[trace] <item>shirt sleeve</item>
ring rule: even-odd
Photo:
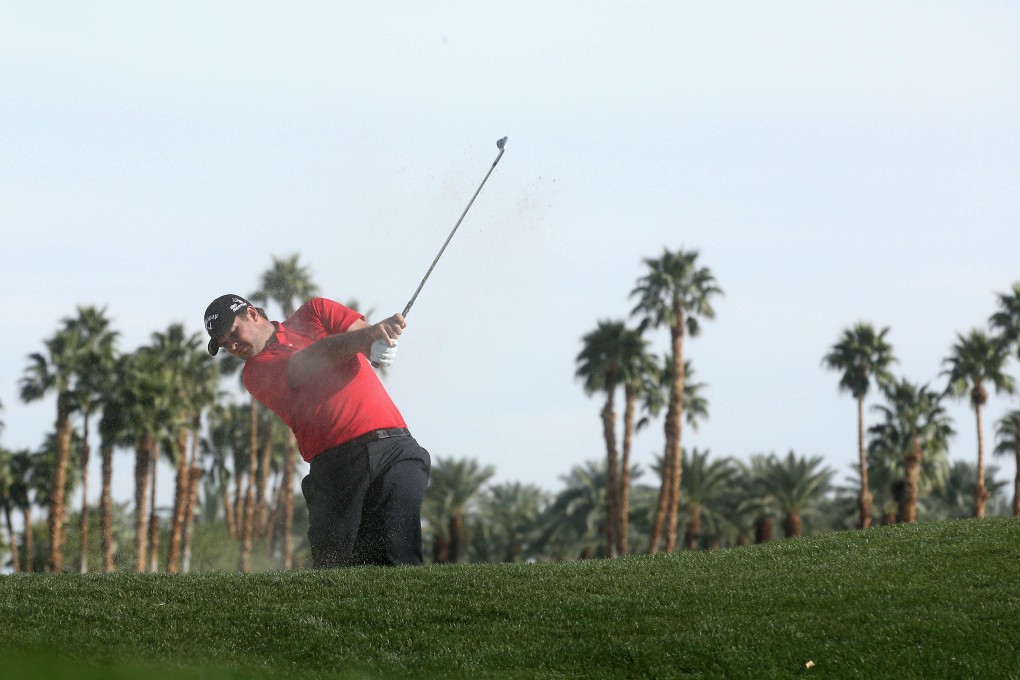
[[[330,335],[346,332],[357,320],[364,320],[364,316],[357,311],[335,301],[324,298],[315,298],[309,301],[309,305],[317,318],[325,334]]]

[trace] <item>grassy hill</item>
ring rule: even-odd
[[[556,564],[435,566],[415,569],[381,569],[257,574],[28,576],[0,577],[0,678],[226,678],[619,677],[760,677],[1020,678],[1020,519],[995,518],[871,529],[720,551]]]

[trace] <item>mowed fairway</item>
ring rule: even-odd
[[[878,677],[901,678],[1020,678],[1020,521],[1013,517],[870,529],[719,551],[555,564],[479,565],[260,574],[31,576],[0,577],[0,678],[158,678],[565,677]]]

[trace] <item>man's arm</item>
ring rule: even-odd
[[[293,389],[299,387],[315,375],[351,360],[359,353],[369,357],[373,343],[379,340],[393,341],[400,335],[406,324],[402,314],[396,314],[372,326],[360,319],[352,324],[346,332],[328,336],[293,354],[289,360],[287,376],[288,385]]]

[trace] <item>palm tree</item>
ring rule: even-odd
[[[998,339],[1018,352],[1020,358],[1020,281],[1013,284],[1010,293],[997,293],[998,307],[989,320],[990,327],[996,334]]]
[[[185,541],[185,527],[189,524],[188,519],[193,513],[194,491],[197,481],[192,479],[192,472],[197,468],[197,446],[203,413],[215,401],[219,377],[218,369],[212,358],[205,349],[206,340],[198,333],[188,334],[181,324],[171,324],[165,332],[152,333],[151,349],[160,361],[162,381],[173,397],[169,444],[166,448],[176,468],[175,489],[166,571],[173,573],[179,572]]]
[[[52,502],[54,470],[57,464],[58,436],[53,432],[49,432],[40,447],[30,454],[31,460],[29,465],[30,477],[28,481],[33,492],[35,503],[43,507],[52,507]],[[73,495],[80,482],[79,466],[80,436],[73,429],[68,445],[69,457],[66,462],[67,471],[62,492],[65,498]],[[50,555],[46,553],[42,568],[52,572]]]
[[[830,468],[817,469],[823,461],[821,456],[806,458],[797,456],[791,450],[784,459],[773,454],[752,456],[752,468],[757,468],[754,475],[753,496],[748,502],[764,510],[782,517],[784,533],[788,539],[802,536],[804,518],[812,512],[817,511],[831,487],[830,482],[834,473]]]
[[[168,446],[176,426],[175,419],[178,415],[174,383],[167,377],[166,358],[151,346],[144,346],[125,358],[119,372],[119,396],[121,436],[135,448],[135,570],[140,573],[146,571],[150,544],[156,536],[155,507],[150,507],[150,492],[154,493],[154,484],[150,487],[150,478],[154,474],[159,450]]]
[[[990,326],[997,335],[997,339],[1007,347],[1013,348],[1016,357],[1020,359],[1020,281],[1013,284],[1011,292],[997,294],[998,302],[998,310],[990,317]],[[995,451],[996,455],[1006,455],[1004,441],[1012,439],[1018,443],[1013,451],[1017,462],[1014,486],[1013,512],[1015,516],[1020,516],[1020,443],[1017,439],[1016,431],[1018,422],[1008,414],[999,424],[1000,439]],[[1020,414],[1020,411],[1014,411],[1013,414]]]
[[[990,383],[997,392],[1015,393],[1015,380],[1004,371],[1007,358],[1006,345],[992,338],[982,330],[972,329],[967,335],[957,334],[957,341],[944,363],[948,367],[943,373],[947,378],[947,392],[956,398],[968,397],[975,412],[977,435],[977,474],[974,489],[974,517],[981,518],[985,516],[985,507],[990,496],[986,488],[982,410],[989,398],[985,383]]]
[[[16,482],[13,452],[0,447],[0,510],[2,508],[7,530],[10,555],[13,573],[19,573],[21,563],[15,531],[11,516],[12,507],[15,503]],[[2,430],[2,422],[0,422],[0,430]]]
[[[273,256],[273,267],[262,274],[260,290],[252,295],[252,300],[262,302],[274,301],[280,304],[285,318],[291,317],[298,305],[319,294],[319,288],[314,282],[309,269],[299,264],[299,254],[295,253],[286,259]]]
[[[859,322],[852,327],[844,330],[839,340],[821,361],[826,368],[842,373],[839,384],[841,391],[849,392],[856,400],[858,428],[858,461],[861,486],[858,500],[859,528],[865,529],[871,527],[873,498],[869,483],[864,418],[864,401],[873,380],[881,386],[892,380],[889,367],[897,361],[886,338],[889,331],[888,326],[877,333],[871,323]]]
[[[55,393],[57,397],[55,431],[55,459],[52,469],[53,477],[50,483],[48,528],[50,541],[48,560],[48,569],[53,572],[63,572],[63,557],[64,527],[66,520],[65,490],[69,464],[72,427],[71,417],[75,407],[75,384],[82,367],[79,336],[75,329],[65,320],[64,326],[45,342],[46,353],[34,353],[29,356],[30,363],[21,382],[21,399],[27,403],[38,400],[51,393]]]
[[[0,505],[4,511],[7,525],[13,572],[17,573],[20,569],[20,562],[16,539],[11,518],[11,507],[14,503],[16,481],[13,452],[0,447]],[[4,428],[4,422],[0,419],[0,434]],[[0,411],[4,410],[3,405],[0,401]]]
[[[231,479],[240,480],[243,475],[241,464],[245,459],[248,419],[248,408],[240,405],[220,405],[211,410],[208,437],[203,443],[203,450],[212,460],[213,479],[217,482],[228,534],[233,539],[238,539],[238,501],[240,484],[237,485],[238,492],[233,503],[230,498],[229,484]],[[227,465],[227,460],[231,461],[231,470]]]
[[[897,518],[899,522],[915,523],[917,519],[917,502],[922,486],[930,487],[943,484],[948,474],[948,441],[955,434],[949,417],[941,403],[943,395],[924,385],[917,385],[901,378],[886,386],[887,405],[877,405],[873,408],[882,414],[884,421],[868,429],[871,437],[869,452],[873,458],[893,458],[902,461],[902,475],[893,485],[898,507]]]
[[[1017,469],[1014,481],[1013,516],[1020,516],[1020,410],[1014,410],[1001,418],[997,427],[997,443],[993,453],[1003,456],[1011,455],[1015,457]]]
[[[482,466],[474,459],[437,458],[431,470],[429,487],[426,494],[427,513],[436,533],[436,545],[440,548],[435,553],[434,562],[462,563],[467,557],[467,539],[466,530],[468,513],[474,510],[474,504],[484,486],[495,473],[493,466]],[[447,541],[440,539],[445,524]]]
[[[188,463],[187,488],[185,494],[181,546],[182,556],[182,569],[186,574],[190,569],[190,562],[192,542],[192,528],[198,501],[198,484],[204,470],[199,462],[201,446],[201,435],[203,415],[214,407],[220,395],[219,388],[220,374],[215,362],[205,349],[201,334],[193,336],[186,369],[190,411],[191,453]]]
[[[262,407],[254,397],[250,395],[247,422],[243,429],[247,437],[247,461],[240,450],[235,450],[234,470],[235,474],[235,508],[234,513],[237,525],[236,537],[239,542],[239,560],[238,569],[242,572],[249,572],[251,547],[254,534],[256,477],[259,464],[258,447]],[[220,362],[220,371],[222,375],[242,374],[244,362],[228,354]],[[248,481],[246,492],[243,485],[246,476]]]
[[[665,467],[660,495],[660,508],[653,524],[649,552],[657,553],[664,520],[668,523],[666,539],[666,550],[671,552],[675,547],[682,472],[681,443],[682,429],[681,425],[685,376],[684,371],[684,341],[686,334],[696,338],[700,333],[700,319],[713,319],[715,315],[711,300],[722,293],[709,269],[697,265],[698,252],[681,250],[673,253],[665,249],[660,258],[643,260],[649,272],[639,280],[630,296],[638,298],[638,303],[631,312],[642,316],[641,328],[667,326],[670,333],[670,352],[673,362],[669,379],[670,393],[665,421],[666,438],[663,458]]]
[[[697,550],[702,536],[703,525],[707,524],[714,530],[726,521],[722,507],[725,494],[730,487],[737,471],[730,458],[722,458],[709,462],[709,450],[701,451],[695,448],[689,452],[684,448],[683,455],[683,468],[685,472],[683,482],[683,507],[686,518],[686,523],[683,546],[689,550]]]
[[[12,485],[10,490],[12,506],[21,512],[24,537],[22,543],[24,550],[22,571],[28,572],[32,571],[33,540],[32,533],[31,511],[33,503],[32,496],[36,491],[36,500],[41,500],[45,494],[45,483],[42,491],[37,491],[34,482],[38,477],[35,473],[36,458],[29,449],[21,449],[11,453],[11,463]]]
[[[940,519],[960,519],[973,516],[973,490],[977,482],[978,473],[976,463],[966,461],[956,461],[951,464],[947,481],[944,488],[934,490],[933,495],[936,502],[935,516]],[[986,488],[989,498],[994,498],[1006,488],[1006,482],[996,479],[997,467],[991,464],[986,471],[988,479]]]
[[[626,328],[623,322],[600,321],[596,329],[582,337],[583,347],[577,358],[578,367],[575,375],[582,380],[585,392],[589,395],[605,393],[605,401],[601,414],[603,434],[607,455],[607,517],[611,519],[606,524],[607,544],[611,556],[619,553],[620,543],[617,538],[622,530],[619,511],[622,492],[619,457],[615,427],[616,420],[615,399],[617,388],[621,383],[638,384],[644,377],[637,365],[647,359],[646,343],[640,333]],[[633,407],[637,395],[628,404],[630,419],[633,422]]]
[[[480,499],[480,510],[488,530],[488,549],[497,551],[498,559],[511,563],[521,563],[535,552],[540,534],[539,521],[549,500],[549,494],[535,485],[512,482],[491,486]]]
[[[649,400],[655,401],[653,394],[661,392],[658,387],[663,374],[658,365],[657,357],[648,351],[647,343],[638,332],[634,332],[640,344],[635,345],[625,358],[623,376],[625,406],[624,410],[622,451],[618,479],[618,496],[616,525],[617,543],[617,554],[626,555],[629,551],[629,531],[630,499],[632,480],[632,460],[633,437],[636,431],[648,422],[646,418],[637,419],[636,414],[639,400],[645,410],[650,407]]]
[[[80,519],[80,574],[88,571],[88,546],[89,542],[88,525],[89,508],[88,495],[88,477],[90,457],[90,417],[98,410],[103,409],[103,401],[112,388],[111,379],[116,359],[115,345],[118,333],[110,329],[111,321],[106,315],[105,309],[98,309],[94,307],[78,307],[78,316],[74,319],[65,319],[66,326],[79,338],[80,365],[74,391],[74,409],[82,416],[80,464],[82,487],[82,502]]]
[[[589,558],[597,555],[609,555],[609,549],[605,544],[599,545],[601,538],[605,536],[604,525],[608,519],[605,514],[606,474],[604,461],[588,461],[581,465],[575,465],[568,474],[560,477],[565,486],[554,498],[545,516],[545,527],[542,537],[542,544],[553,551],[553,557],[557,559],[571,558],[579,554],[581,558]]]
[[[282,309],[284,318],[289,318],[294,312],[297,305],[319,294],[319,288],[314,282],[308,268],[299,264],[299,255],[295,253],[288,258],[284,259],[273,257],[273,267],[262,274],[261,289],[252,297],[258,300],[278,302]],[[293,526],[293,475],[297,459],[297,449],[295,440],[292,435],[287,438],[282,472],[280,502],[282,506],[283,524],[282,534],[283,542],[283,569],[291,569],[293,558],[292,532]]]
[[[706,384],[694,381],[695,370],[690,359],[685,359],[683,372],[684,376],[682,407],[683,421],[696,432],[701,421],[707,419],[709,402],[702,392]],[[657,417],[664,406],[668,404],[672,387],[669,376],[673,374],[672,357],[665,355],[652,380],[647,384],[642,405],[645,415],[639,422],[639,427],[647,424],[650,418]],[[668,497],[659,494],[653,527],[658,524],[660,528],[666,514]],[[662,480],[665,468],[660,458],[659,464],[652,467]]]
[[[238,569],[246,574],[251,568],[251,553],[258,529],[259,503],[268,474],[270,455],[280,433],[279,418],[252,398],[250,416],[246,431],[249,436],[249,453],[246,464],[247,484],[238,513],[240,546]],[[242,461],[235,460],[235,466],[240,469],[245,465]]]
[[[117,446],[131,446],[127,423],[131,400],[129,379],[132,356],[119,356],[113,366],[111,385],[104,398],[103,414],[99,424],[101,465],[100,528],[101,553],[104,573],[114,572],[113,507],[112,492],[113,452]]]

